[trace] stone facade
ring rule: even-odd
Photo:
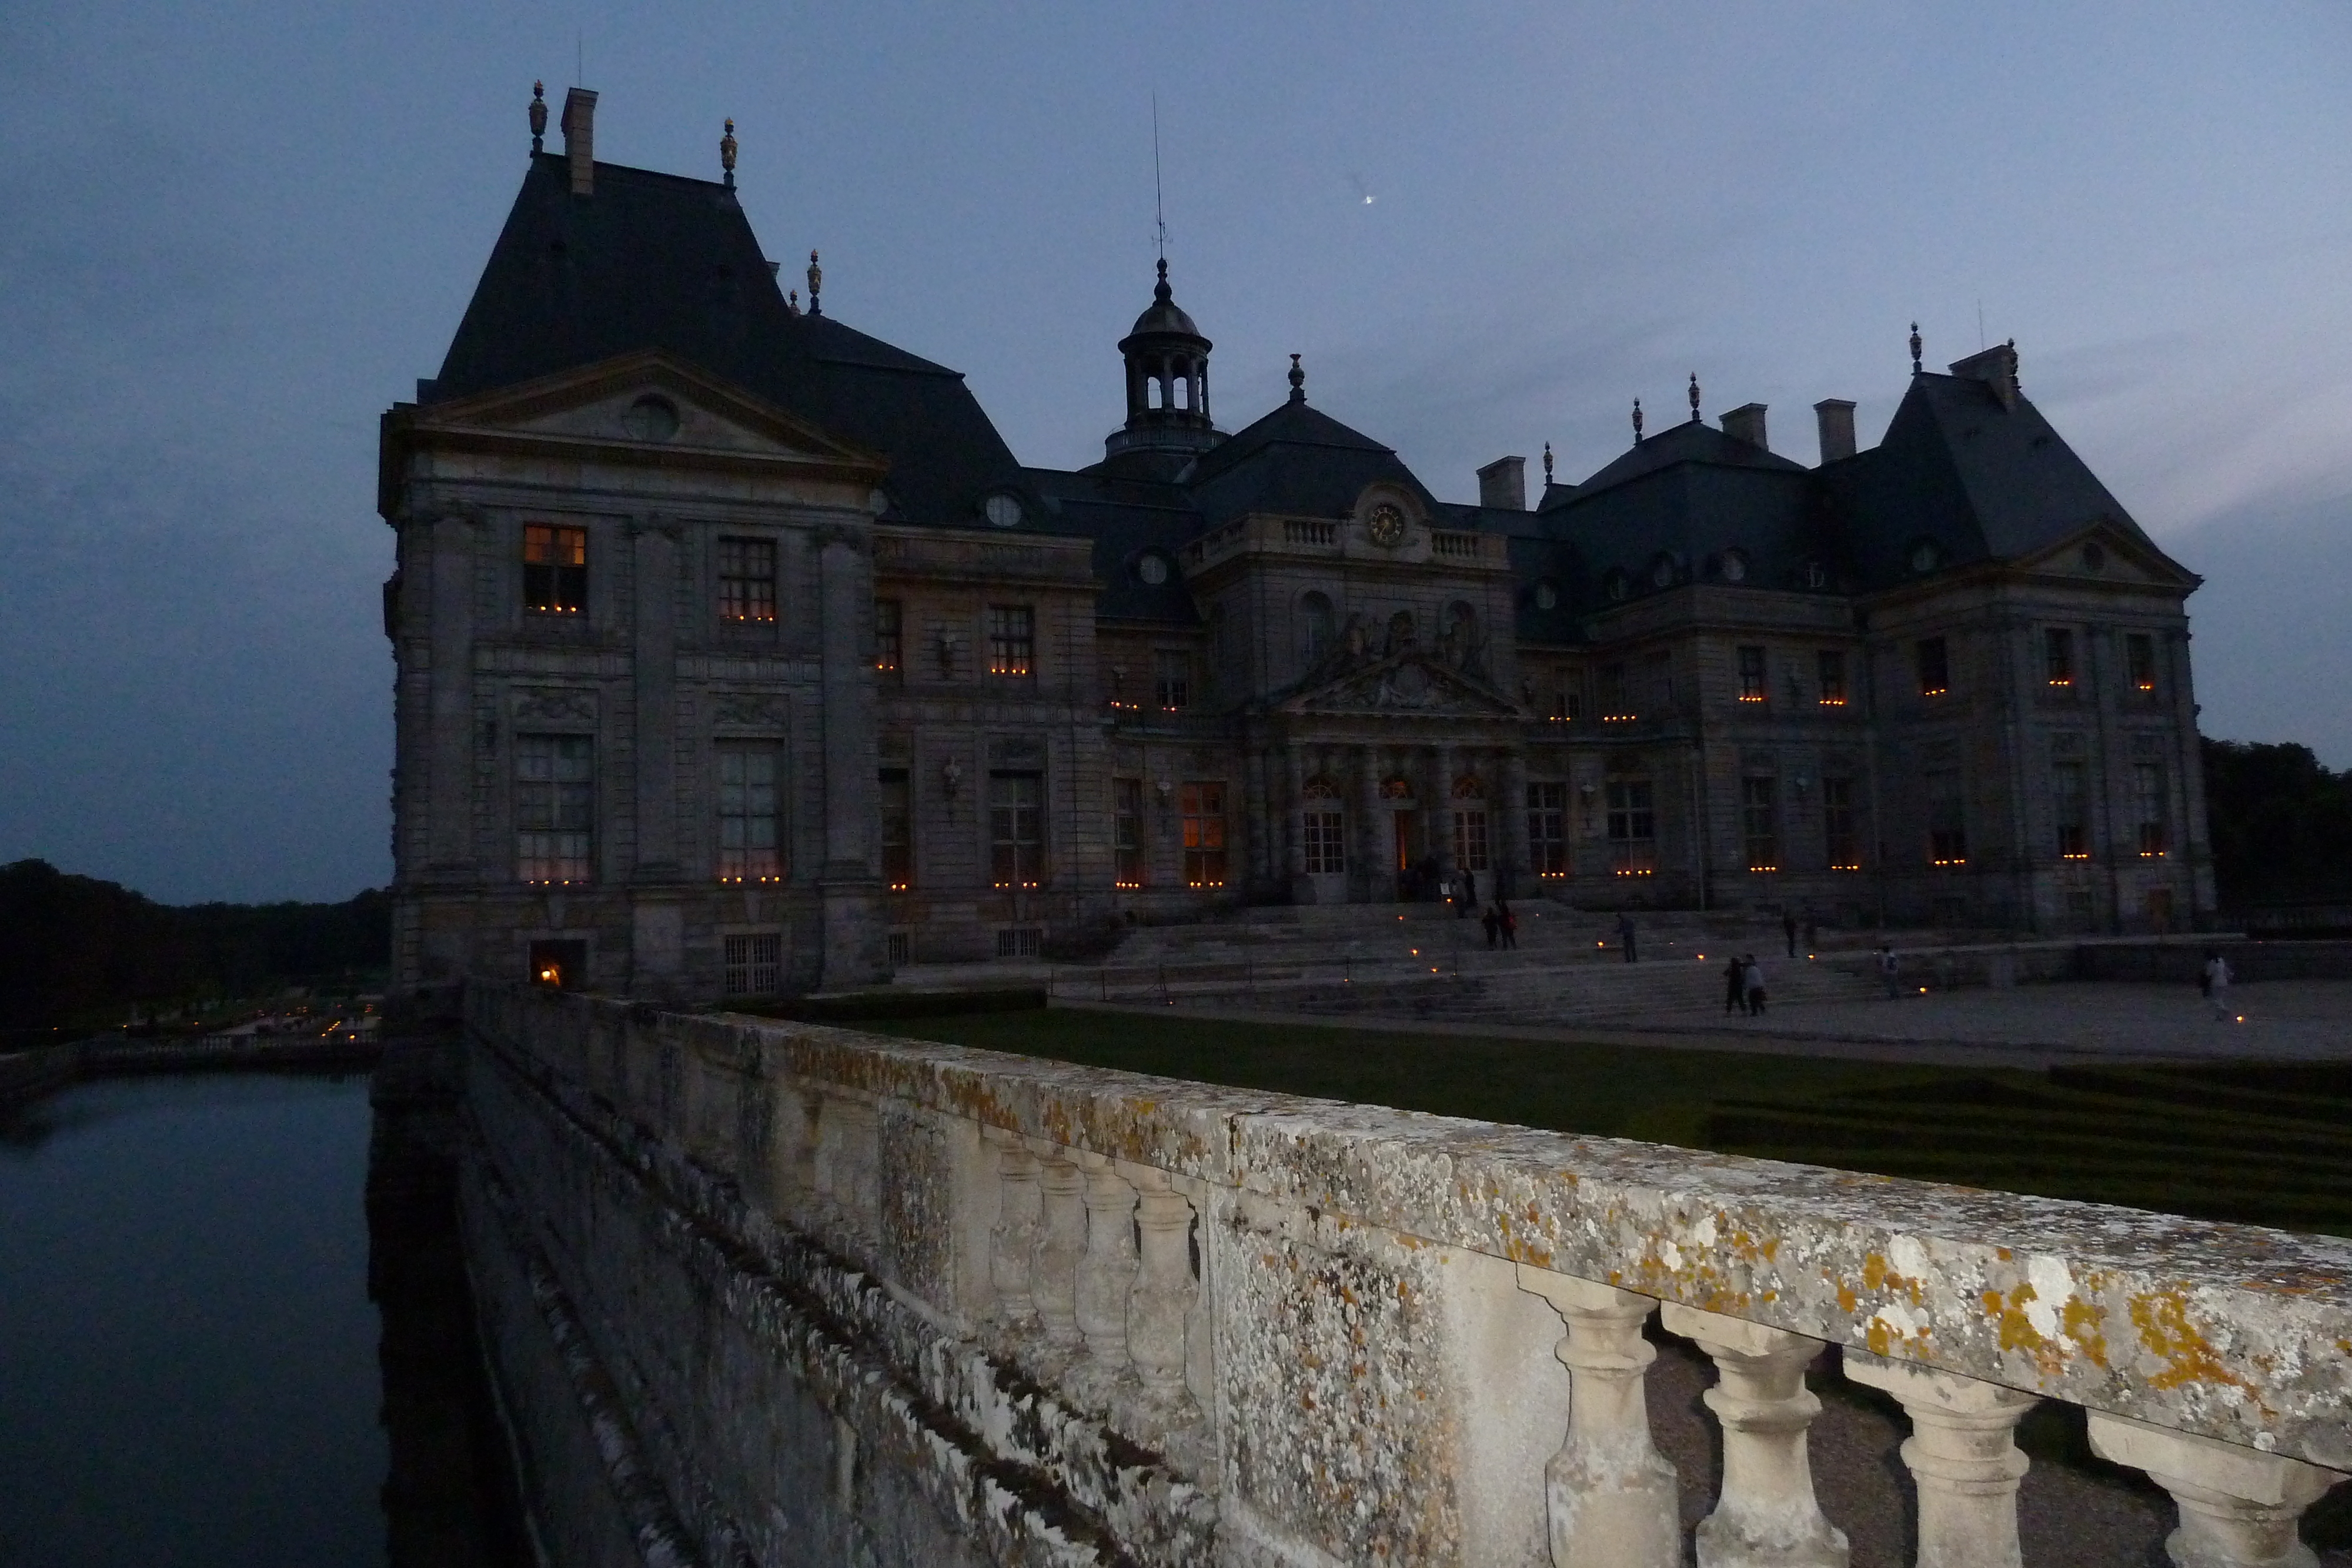
[[[1297,364],[1288,402],[1228,436],[1209,418],[1209,342],[1160,282],[1120,350],[1128,411],[1099,464],[1076,473],[1020,467],[956,375],[823,317],[814,257],[806,310],[781,297],[730,187],[541,153],[440,374],[385,416],[381,509],[401,537],[385,615],[397,662],[396,983],[544,972],[600,988],[696,996],[860,986],[905,963],[1082,952],[1129,921],[1187,918],[1230,903],[1376,902],[1433,896],[1466,873],[1481,897],[1554,897],[1591,907],[1780,907],[1832,922],[2088,932],[2183,928],[2212,907],[2184,600],[2198,580],[2159,551],[2023,397],[2009,346],[1911,378],[1881,446],[1856,451],[1850,402],[1820,404],[1822,464],[1811,469],[1770,451],[1760,405],[1683,423],[1645,436],[1581,485],[1546,483],[1531,507],[1517,457],[1480,471],[1478,505],[1440,502],[1391,450],[1311,407]],[[585,144],[593,94],[565,116]]]

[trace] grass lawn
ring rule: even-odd
[[[1370,1031],[1058,1008],[860,1021],[872,1030],[1140,1072],[1537,1126],[2341,1235],[2352,1233],[2352,1068],[2249,1064],[2153,1068],[1979,1069]]]

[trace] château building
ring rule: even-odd
[[[383,612],[396,662],[395,981],[531,973],[643,995],[704,996],[856,986],[908,963],[1035,955],[1222,904],[1412,900],[1466,871],[1483,897],[1553,898],[1590,908],[1789,907],[1824,920],[2068,932],[2160,929],[2191,922],[2212,905],[2184,602],[2200,580],[2160,551],[2024,395],[2010,344],[1930,372],[1918,357],[1880,444],[1858,450],[1852,402],[1820,402],[1815,465],[1772,450],[1760,404],[1703,420],[1700,391],[1589,478],[1528,486],[1519,456],[1481,469],[1476,505],[1443,501],[1390,448],[1312,403],[1295,356],[1287,401],[1225,432],[1212,415],[1211,341],[1160,281],[1122,340],[1124,413],[1098,463],[1072,473],[1022,465],[957,373],[825,315],[816,255],[789,297],[726,179],[714,183],[595,161],[592,91],[570,91],[560,153],[534,149],[522,186],[438,373],[383,416],[378,507],[399,538]]]

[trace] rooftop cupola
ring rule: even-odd
[[[1136,319],[1133,329],[1118,345],[1125,361],[1127,413],[1124,426],[1106,440],[1107,456],[1145,452],[1196,454],[1214,445],[1221,437],[1213,426],[1208,400],[1207,362],[1212,345],[1187,313],[1173,302],[1164,258],[1160,259],[1152,304]]]

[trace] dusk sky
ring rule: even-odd
[[[1554,444],[1563,479],[1581,478],[1628,444],[1631,399],[1670,420],[1695,370],[1708,413],[1765,402],[1776,450],[1814,462],[1811,402],[1850,397],[1871,444],[1903,392],[1914,318],[1932,367],[2014,337],[2025,389],[2158,543],[2207,580],[2189,602],[2207,735],[2309,743],[2334,767],[2352,758],[2352,7],[2069,4],[944,5],[169,5],[4,3],[0,3],[0,858],[37,856],[170,900],[341,897],[389,878],[390,656],[377,610],[394,538],[373,511],[377,416],[436,371],[524,172],[531,80],[595,87],[602,160],[716,178],[721,120],[736,118],[742,202],[787,279],[820,247],[829,314],[961,371],[1024,462],[1084,465],[1122,413],[1117,340],[1149,298],[1153,246],[1151,102],[1158,96],[1176,297],[1213,340],[1212,406],[1231,430],[1277,402],[1295,350],[1319,408],[1391,444],[1442,498],[1474,500],[1479,463]]]

